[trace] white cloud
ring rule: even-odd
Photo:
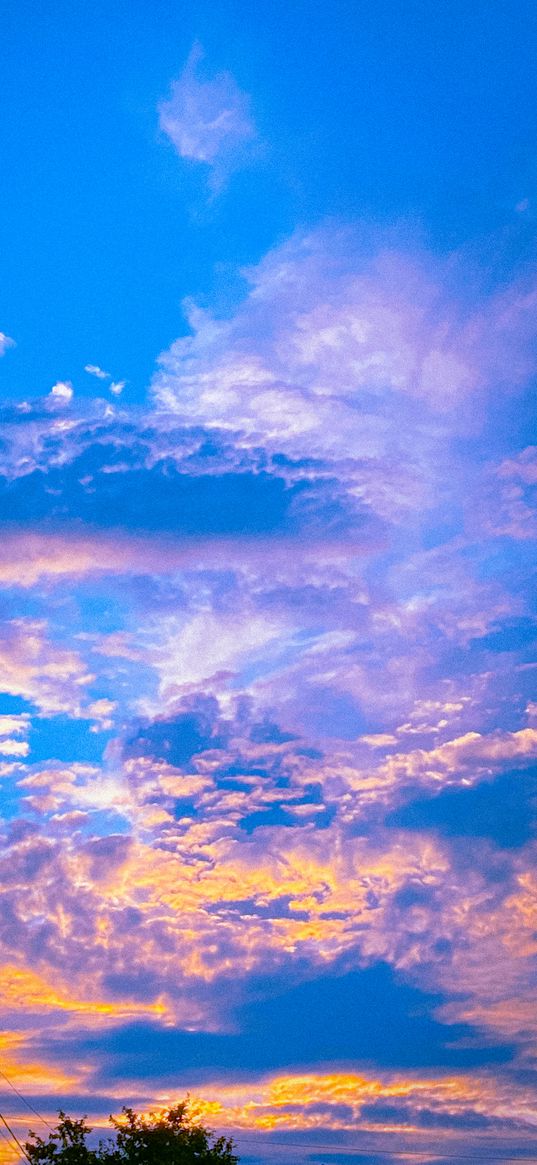
[[[28,713],[22,713],[18,714],[12,714],[0,715],[0,737],[13,736],[20,736],[25,734],[28,730],[28,726],[30,721],[30,717]]]
[[[93,364],[86,364],[84,368],[85,372],[101,380],[110,379],[110,373],[104,370],[97,365]]]
[[[26,741],[20,741],[10,738],[0,740],[0,754],[7,756],[27,756],[30,750],[29,745]]]
[[[4,354],[8,349],[16,346],[15,341],[4,333],[0,331],[0,356]]]
[[[83,371],[99,380],[103,381],[108,380],[112,382],[108,386],[110,392],[116,396],[120,396],[127,383],[126,379],[114,381],[111,373],[94,364],[86,364]]]
[[[445,434],[471,430],[491,388],[515,390],[533,373],[536,291],[515,283],[499,294],[462,307],[454,290],[454,269],[464,273],[459,256],[452,256],[450,281],[446,263],[422,252],[416,256],[406,248],[383,245],[370,256],[354,232],[323,227],[308,234],[299,233],[269,253],[256,267],[244,272],[251,287],[233,313],[219,319],[188,301],[184,306],[192,335],[180,338],[160,360],[162,371],[155,378],[154,389],[158,404],[192,422],[244,432],[255,442],[301,455],[338,454],[378,458],[388,449],[405,446],[405,464],[427,449],[429,440],[446,450]]]
[[[188,621],[181,623],[174,617],[156,625],[158,641],[150,650],[151,662],[160,679],[160,695],[172,699],[186,686],[206,680],[221,672],[238,671],[252,659],[257,659],[258,651],[266,652],[270,643],[275,643],[284,632],[281,620],[276,617],[271,618],[245,611],[232,615],[205,610],[196,614]]]
[[[20,737],[27,737],[30,727],[30,717],[28,713],[0,715],[0,754],[4,756],[27,756],[29,752],[29,745],[26,739],[21,741]]]
[[[159,104],[159,125],[170,138],[181,158],[207,164],[213,169],[211,184],[214,189],[221,185],[227,175],[244,161],[245,148],[256,136],[256,130],[250,112],[250,101],[248,95],[241,91],[231,73],[222,72],[204,81],[199,75],[199,67],[203,57],[203,50],[196,43],[190,54],[181,76],[172,84],[170,99]]]
[[[304,236],[299,234],[267,255],[257,267],[245,273],[251,287],[232,315],[220,320],[189,302],[184,307],[193,334],[178,340],[160,359],[161,369],[153,384],[157,404],[191,422],[242,432],[242,440],[299,456],[340,456],[396,462],[405,470],[398,478],[398,494],[411,466],[424,456],[429,475],[431,438],[434,444],[439,415],[462,397],[478,376],[458,337],[450,337],[450,304],[444,299],[426,269],[404,253],[384,251],[372,261],[352,256],[353,239],[326,228]],[[395,486],[391,481],[387,491],[393,499]]]
[[[74,390],[70,382],[58,381],[52,388],[49,395],[54,398],[68,403],[72,400]]]

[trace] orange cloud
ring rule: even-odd
[[[1,1068],[17,1088],[27,1094],[33,1095],[37,1092],[49,1092],[53,1090],[68,1090],[79,1085],[83,1072],[65,1072],[48,1064],[36,1061],[32,1056],[31,1047],[35,1032],[31,1031],[19,1032],[5,1029],[0,1035]]]
[[[351,1130],[386,1127],[381,1118],[377,1121],[370,1115],[362,1117],[362,1107],[377,1102],[404,1102],[409,1115],[405,1127],[412,1127],[412,1112],[418,1117],[421,1108],[433,1109],[439,1117],[463,1116],[469,1110],[490,1117],[515,1117],[519,1121],[532,1123],[532,1092],[528,1087],[507,1088],[489,1075],[460,1074],[456,1076],[371,1076],[350,1072],[310,1073],[275,1075],[238,1084],[213,1083],[192,1098],[192,1110],[200,1119],[215,1122],[221,1127],[267,1131],[279,1128],[305,1129],[326,1128]],[[170,1100],[167,1096],[158,1098],[160,1103]]]
[[[51,1013],[56,1011],[74,1013],[87,1019],[113,1018],[117,1020],[127,1019],[134,1016],[153,1016],[160,1018],[166,1014],[166,1008],[162,1002],[143,1004],[121,1001],[103,1001],[95,998],[83,1000],[75,998],[67,992],[51,986],[47,981],[33,971],[26,968],[8,964],[4,964],[0,969],[0,1011],[7,1014],[19,1011],[33,1014],[42,1012]]]

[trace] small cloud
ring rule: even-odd
[[[203,58],[203,49],[195,43],[180,78],[172,83],[170,99],[159,104],[159,126],[170,138],[181,157],[209,165],[213,170],[212,185],[220,185],[227,174],[243,162],[245,146],[256,137],[256,129],[250,113],[250,98],[238,87],[231,73],[222,72],[204,81],[199,77],[199,65]]]
[[[0,754],[6,756],[27,756],[30,750],[29,744],[25,741],[20,741],[10,738],[0,740]]]
[[[15,341],[4,333],[0,331],[0,356],[4,354],[8,349],[16,346]]]
[[[91,703],[85,711],[88,713],[95,722],[89,730],[93,733],[97,733],[101,731],[109,731],[113,726],[113,722],[112,715],[117,707],[117,703],[106,698],[102,698]]]
[[[67,403],[72,400],[74,390],[71,383],[60,381],[55,384],[52,388],[49,395],[57,400],[63,401]]]
[[[101,380],[111,379],[111,374],[98,366],[93,364],[86,364],[84,368],[85,372]]]
[[[530,206],[530,202],[529,198],[522,198],[515,206],[515,211],[520,214],[522,214],[529,210]]]
[[[93,364],[86,364],[83,370],[88,374],[102,381],[106,380],[110,380],[109,390],[114,396],[120,396],[127,383],[127,380],[112,380],[112,375],[110,372],[103,370],[100,366]]]
[[[26,713],[0,715],[0,754],[4,756],[27,756],[30,750],[27,740],[21,740],[20,736],[27,737],[30,725],[30,716]]]

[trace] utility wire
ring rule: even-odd
[[[518,1155],[492,1156],[486,1151],[486,1156],[451,1153],[441,1153],[434,1150],[383,1150],[372,1146],[368,1148],[362,1148],[348,1143],[338,1146],[334,1143],[275,1141],[259,1138],[245,1138],[236,1133],[235,1138],[237,1142],[284,1148],[321,1149],[328,1151],[347,1151],[355,1155],[360,1154],[366,1156],[385,1156],[397,1158],[405,1157],[411,1158],[422,1157],[428,1159],[462,1160],[475,1162],[482,1161],[489,1165],[489,1162],[502,1162],[507,1165],[511,1162],[524,1162],[528,1165],[534,1165],[537,1161],[537,1156],[522,1156]]]
[[[17,1096],[21,1099],[28,1109],[52,1131],[54,1130],[49,1123],[33,1106],[12,1082],[2,1069],[0,1069],[0,1077],[2,1077]]]
[[[488,1150],[486,1156],[475,1154],[439,1153],[435,1150],[391,1150],[379,1149],[373,1146],[362,1149],[358,1146],[345,1144],[342,1148],[355,1154],[402,1158],[433,1158],[441,1160],[482,1161],[487,1163],[496,1162],[507,1165],[511,1162],[524,1162],[528,1165],[537,1164],[537,1157],[514,1155],[491,1156]],[[336,1147],[335,1143],[277,1141],[261,1138],[242,1137],[239,1133],[236,1137],[237,1142],[285,1148],[319,1149],[333,1152]],[[13,1084],[1,1069],[0,1074],[31,1111],[52,1131],[52,1127]],[[27,1161],[30,1160],[23,1146],[0,1111],[0,1120]]]
[[[30,1162],[30,1158],[28,1156],[25,1149],[20,1141],[16,1135],[11,1128],[3,1114],[0,1111],[0,1120],[3,1124],[7,1130],[11,1137],[18,1147],[20,1151],[28,1162]]]
[[[13,1146],[10,1138],[3,1127],[0,1124],[0,1136],[7,1144],[11,1149]]]
[[[10,1154],[17,1153],[17,1159],[20,1160],[18,1150],[11,1138],[0,1123],[0,1136],[11,1152]]]

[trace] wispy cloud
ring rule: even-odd
[[[257,136],[251,113],[249,96],[240,89],[232,75],[226,71],[204,77],[203,64],[204,54],[200,45],[195,43],[180,77],[172,84],[170,98],[159,105],[159,125],[168,136],[182,158],[204,164],[211,169],[210,183],[213,189],[219,188],[231,172],[243,164],[248,155],[248,149]]]
[[[117,397],[121,395],[127,383],[126,379],[113,380],[111,373],[102,369],[100,366],[93,364],[86,364],[84,370],[87,374],[92,376],[101,381],[110,381],[108,388],[112,395]]]
[[[0,331],[0,356],[4,355],[7,350],[16,346],[15,341],[10,337],[4,333]]]
[[[89,374],[100,380],[105,380],[110,379],[110,373],[104,370],[97,365],[93,364],[85,364],[84,371]]]

